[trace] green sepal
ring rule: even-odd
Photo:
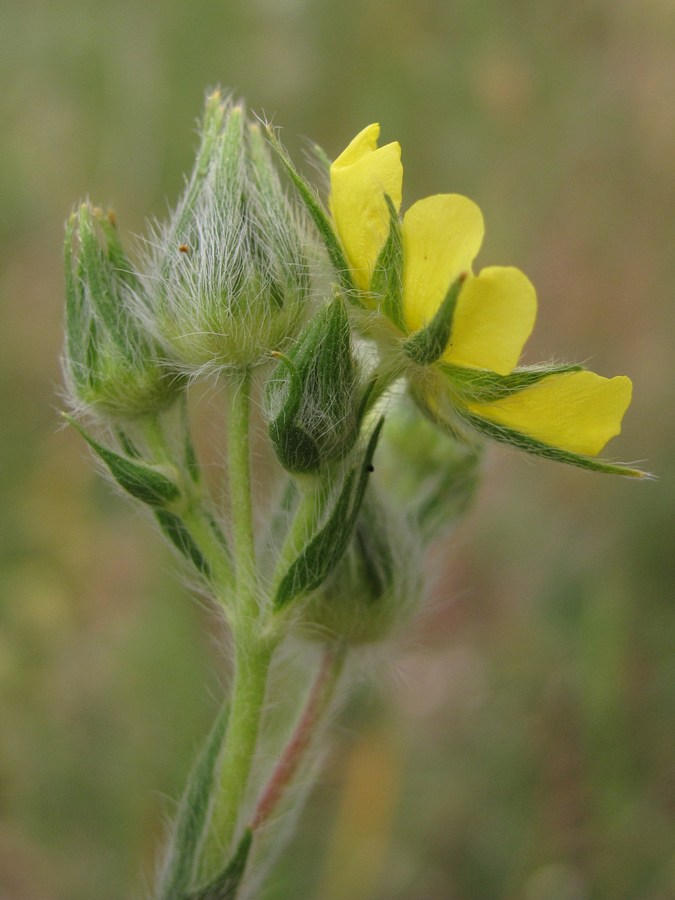
[[[78,237],[80,244],[78,275],[82,284],[89,285],[92,306],[110,338],[118,348],[123,359],[129,355],[130,330],[125,306],[120,300],[116,284],[118,274],[107,254],[103,250],[96,234],[96,228],[92,211],[88,204],[82,204],[79,211],[79,220]]]
[[[108,259],[117,277],[135,291],[142,291],[140,280],[120,241],[114,212],[110,210],[106,213],[96,208],[93,212],[97,222],[105,238]]]
[[[599,472],[635,478],[650,478],[649,474],[624,464],[615,464],[584,455],[571,452],[540,441],[508,427],[491,422],[465,410],[458,409],[458,414],[460,418],[484,435],[499,442],[509,444],[531,454],[556,461]]]
[[[213,880],[203,887],[191,892],[179,900],[235,900],[240,885],[243,879],[253,839],[253,833],[250,828],[246,828],[233,855],[225,867]]]
[[[184,557],[188,559],[205,578],[210,578],[211,572],[210,568],[204,557],[181,518],[165,509],[159,508],[155,510],[155,515],[163,532]]]
[[[433,319],[424,327],[411,335],[403,343],[403,351],[408,357],[419,365],[426,366],[436,362],[442,357],[449,344],[457,301],[466,275],[460,275],[450,286]]]
[[[171,230],[166,242],[171,246],[181,243],[188,228],[198,198],[208,174],[225,116],[225,108],[222,102],[220,91],[216,90],[207,96],[200,126],[200,142],[194,166],[188,182],[184,197],[171,223]],[[161,272],[162,279],[165,276],[173,261],[169,254],[165,259]]]
[[[95,343],[92,339],[91,324],[86,305],[83,286],[79,271],[76,278],[73,248],[77,215],[73,212],[66,224],[64,244],[64,261],[66,292],[66,317],[65,326],[67,353],[73,378],[80,389],[89,385],[88,373],[92,366],[88,359],[90,347]]]
[[[103,446],[93,438],[71,417],[64,414],[66,419],[82,436],[107,467],[118,484],[128,493],[135,498],[153,507],[164,507],[180,498],[181,493],[177,485],[163,473],[134,459],[123,456]]]
[[[352,302],[361,307],[365,306],[359,298],[359,292],[351,274],[349,264],[337,238],[331,222],[322,205],[311,186],[295,168],[287,152],[278,139],[273,129],[268,125],[267,133],[270,144],[291,182],[296,189],[310,216],[325,247],[341,288]]]
[[[311,320],[288,355],[276,354],[285,368],[270,380],[267,390],[267,404],[274,410],[269,425],[269,433],[277,457],[286,470],[295,473],[310,473],[318,471],[323,464],[345,456],[356,440],[359,424],[355,409],[356,365],[353,356],[349,321],[342,299],[337,296]]]
[[[372,470],[372,460],[384,420],[382,417],[373,430],[364,454],[359,463],[348,472],[330,513],[322,528],[315,534],[290,566],[279,585],[274,601],[276,608],[281,609],[293,600],[319,587],[342,557],[350,540],[363,499],[369,475]]]
[[[281,410],[269,424],[269,436],[278,459],[284,468],[288,471],[301,473],[315,471],[320,467],[321,460],[317,444],[296,419],[302,399],[303,389],[303,379],[296,365],[289,356],[278,354],[279,361],[286,367],[287,396]]]
[[[401,227],[397,211],[389,195],[384,194],[388,209],[390,226],[387,239],[378,256],[370,285],[370,292],[380,299],[380,309],[401,331],[405,331],[405,324],[403,312],[403,248]]]
[[[584,370],[584,366],[577,364],[541,365],[516,368],[509,374],[504,376],[491,371],[472,369],[441,363],[438,368],[452,381],[452,388],[462,394],[462,396],[473,401],[487,403],[502,400],[531,386],[552,375],[572,373]]]
[[[193,765],[178,807],[164,861],[158,879],[156,894],[157,900],[173,900],[188,896],[197,876],[198,862],[209,820],[214,790],[217,782],[219,756],[227,728],[228,707],[224,704],[218,714],[202,748]]]

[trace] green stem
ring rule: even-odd
[[[267,679],[273,647],[267,644],[250,645],[235,636],[235,671],[227,733],[223,752],[218,790],[211,821],[211,827],[206,849],[205,860],[207,870],[203,875],[212,876],[222,867],[228,856],[243,810],[251,768],[256,748],[265,698]]]
[[[247,370],[232,387],[228,439],[228,455],[232,528],[235,565],[235,607],[232,625],[234,652],[234,677],[229,722],[221,763],[219,785],[211,822],[211,831],[206,850],[207,875],[213,875],[222,864],[235,836],[242,815],[264,707],[267,679],[274,643],[262,637],[261,618],[263,610],[257,577],[250,470],[250,431],[251,375]]]
[[[257,582],[250,463],[250,432],[251,372],[245,369],[238,380],[233,382],[228,435],[228,458],[230,485],[230,500],[236,574],[236,588],[238,611],[243,618],[257,619],[259,611],[256,593]]]

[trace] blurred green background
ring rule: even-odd
[[[161,215],[180,191],[195,143],[194,125],[206,87],[221,83],[273,118],[298,161],[307,135],[334,156],[365,123],[381,121],[384,140],[401,140],[406,174],[404,205],[433,192],[466,192],[484,209],[488,232],[479,263],[518,264],[539,288],[540,316],[526,361],[552,357],[587,361],[601,374],[629,373],[635,382],[634,404],[609,452],[624,461],[644,460],[661,480],[640,484],[536,462],[495,447],[488,456],[481,493],[471,515],[431,559],[437,577],[433,601],[406,640],[373,662],[371,684],[348,707],[296,841],[284,856],[265,898],[329,900],[668,898],[675,895],[675,483],[673,410],[675,398],[675,4],[670,0],[343,0],[110,0],[6,0],[0,7],[0,228],[1,522],[0,573],[0,895],[3,900],[109,900],[144,895],[164,823],[193,753],[210,722],[225,677],[217,624],[174,578],[174,562],[144,517],[102,483],[80,438],[59,428],[62,223],[79,197],[114,205],[123,231],[140,232],[148,215]]]

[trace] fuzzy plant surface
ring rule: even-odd
[[[472,272],[483,237],[483,216],[473,201],[453,193],[419,199],[401,217],[402,169],[399,144],[378,145],[379,125],[366,126],[332,163],[323,158],[329,190],[326,200],[297,170],[274,132],[248,116],[244,106],[217,91],[206,98],[195,165],[179,202],[166,222],[154,224],[132,258],[121,243],[114,214],[84,202],[68,219],[65,244],[66,304],[65,378],[70,408],[66,415],[122,490],[146,509],[229,629],[232,676],[227,696],[187,781],[154,881],[157,900],[208,900],[256,896],[291,829],[332,716],[348,689],[361,652],[399,633],[425,599],[424,554],[429,544],[461,518],[477,485],[485,437],[539,456],[599,472],[644,479],[643,471],[598,457],[618,431],[632,392],[626,376],[606,378],[573,364],[518,366],[521,351],[536,321],[536,289],[518,268],[491,266]],[[193,443],[192,384],[205,379],[226,409],[224,484],[207,481]]]

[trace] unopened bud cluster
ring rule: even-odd
[[[290,619],[303,635],[356,644],[381,640],[407,613],[416,558],[421,544],[413,534],[414,518],[385,513],[387,488],[378,499],[370,487],[374,452],[383,431],[375,386],[374,357],[365,350],[352,319],[353,299],[337,284],[330,288],[331,272],[315,240],[312,220],[301,197],[291,200],[281,181],[268,139],[241,106],[215,92],[206,99],[195,163],[181,200],[165,222],[153,225],[134,262],[122,247],[114,215],[84,203],[68,222],[66,237],[67,308],[65,369],[73,410],[112,424],[120,442],[112,449],[76,425],[123,490],[150,506],[165,534],[207,581],[219,567],[210,561],[194,519],[203,506],[207,532],[222,548],[221,582],[228,585],[236,568],[227,514],[205,496],[186,416],[175,411],[185,409],[190,381],[218,373],[235,393],[241,378],[253,373],[270,449],[278,464],[278,477],[294,495],[288,535],[272,537],[278,558],[269,596],[260,600],[280,624],[292,608]],[[310,258],[330,296],[318,297],[310,279]],[[279,515],[270,508],[268,521],[279,521]]]

